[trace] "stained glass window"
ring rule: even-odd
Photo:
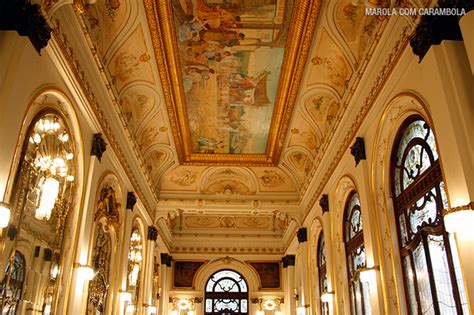
[[[344,215],[344,236],[348,273],[351,310],[351,315],[363,315],[370,314],[370,298],[368,283],[362,283],[356,275],[358,269],[366,267],[366,258],[363,235],[363,226],[360,203],[358,195],[354,190],[347,200]]]
[[[25,260],[23,255],[18,251],[16,251],[12,258],[8,263],[5,270],[4,277],[0,285],[0,297],[3,301],[2,302],[3,309],[2,310],[2,314],[6,315],[15,314],[17,313],[18,304],[21,299],[25,277]]]
[[[221,270],[212,275],[207,282],[205,290],[205,315],[222,314],[227,314],[248,315],[248,288],[245,279],[237,272],[230,270]]]
[[[392,188],[396,220],[398,228],[401,259],[403,265],[406,296],[410,314],[468,314],[468,306],[461,275],[460,265],[453,237],[445,231],[442,212],[448,205],[437,150],[434,134],[429,125],[421,118],[417,116],[409,117],[400,131],[392,153]]]
[[[321,233],[318,240],[317,257],[318,270],[319,280],[319,284],[320,294],[327,293],[328,291],[327,280],[326,257],[325,243],[323,233]],[[321,302],[321,315],[328,315],[329,313],[328,302]]]

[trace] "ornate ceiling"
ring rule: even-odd
[[[332,143],[370,61],[374,50],[386,27],[388,18],[364,15],[366,5],[383,5],[382,1],[260,0],[253,1],[189,0],[104,0],[85,6],[76,14],[83,26],[83,30],[110,93],[116,101],[114,111],[125,127],[129,142],[157,200],[157,211],[177,235],[210,229],[221,229],[223,234],[238,234],[242,229],[281,238],[289,226],[288,220],[299,217],[304,210],[301,205],[311,183]]]

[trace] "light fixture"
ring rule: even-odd
[[[447,209],[444,212],[444,220],[446,231],[450,233],[455,233],[459,236],[465,238],[474,238],[474,202],[470,202],[468,205]]]
[[[135,305],[133,304],[128,304],[125,309],[125,313],[128,314],[133,314],[135,311]]]
[[[132,294],[130,292],[126,291],[120,291],[120,300],[123,302],[131,302],[132,298]]]
[[[47,304],[44,306],[43,314],[49,315],[50,313],[51,315],[51,305]]]
[[[326,303],[330,303],[333,297],[334,293],[335,292],[332,291],[328,292],[323,292],[323,294],[321,296],[321,302]]]
[[[55,263],[53,267],[51,269],[50,276],[51,274],[51,279],[55,280],[56,279],[59,272],[59,268],[57,264]]]
[[[91,281],[95,277],[95,273],[92,267],[90,267],[90,266],[78,263],[74,263],[73,266],[74,267],[78,269],[78,278],[83,281]]]
[[[4,202],[0,202],[0,228],[4,228],[8,226],[10,218],[10,212],[11,214],[10,208],[8,204]]]
[[[261,310],[257,310],[257,315],[265,315],[265,312]]]
[[[42,220],[44,219],[49,220],[57,198],[59,191],[59,181],[51,177],[45,178],[45,180],[41,188],[39,207],[36,209],[35,216],[36,219]]]
[[[297,307],[297,314],[300,315],[305,315],[306,313],[306,308],[304,306],[301,306]]]
[[[153,305],[149,305],[148,304],[147,309],[148,314],[157,314],[157,307]]]
[[[376,275],[377,277],[376,271],[380,269],[379,268],[378,266],[372,266],[374,267],[362,268],[357,270],[359,274],[359,278],[362,283],[375,284],[376,282]]]

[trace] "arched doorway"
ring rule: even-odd
[[[222,270],[213,274],[207,281],[205,289],[205,315],[248,315],[248,286],[243,276],[232,270]]]

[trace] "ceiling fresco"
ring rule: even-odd
[[[145,6],[161,79],[164,90],[178,155],[180,162],[188,164],[245,165],[267,164],[277,165],[282,146],[286,136],[286,129],[291,116],[297,91],[319,11],[319,1],[267,0],[250,1],[242,0],[181,0],[161,1],[145,0]]]
[[[363,15],[366,5],[380,5],[383,1],[330,0],[251,0],[104,0],[88,6],[83,14],[77,13],[84,24],[84,33],[91,42],[91,49],[104,73],[104,82],[115,98],[114,112],[121,120],[129,142],[156,198],[156,210],[165,213],[176,213],[172,218],[164,216],[169,228],[175,232],[182,230],[233,229],[236,234],[245,229],[284,233],[290,220],[301,213],[301,203],[335,137],[347,112],[358,84],[387,25],[387,20]],[[273,212],[280,211],[286,227],[277,224]]]

